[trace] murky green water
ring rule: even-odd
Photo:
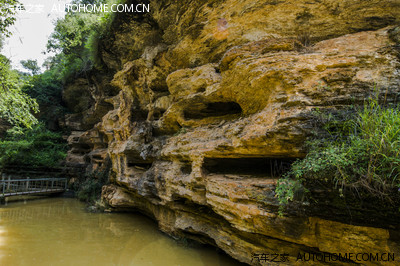
[[[0,206],[0,265],[96,265],[133,265],[137,266],[152,265],[188,265],[192,266],[201,265],[238,265],[235,261],[224,255],[218,253],[212,248],[190,248],[182,245],[157,230],[156,224],[151,220],[138,214],[98,214],[85,212],[83,204],[75,199],[57,198],[10,203],[6,206]]]

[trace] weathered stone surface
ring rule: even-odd
[[[340,108],[352,104],[361,104],[377,88],[385,94],[388,101],[395,101],[400,91],[400,61],[395,24],[400,16],[400,7],[397,1],[262,1],[151,1],[152,13],[117,18],[112,36],[101,43],[101,59],[116,74],[111,78],[90,77],[96,86],[90,87],[93,100],[86,109],[66,120],[74,130],[69,140],[71,148],[68,160],[92,170],[100,167],[108,156],[112,162],[112,185],[104,187],[102,197],[112,210],[140,210],[158,221],[161,229],[175,237],[186,237],[217,246],[236,259],[251,264],[258,264],[251,257],[251,253],[289,253],[293,262],[299,252],[347,253],[352,252],[399,253],[400,243],[398,239],[399,225],[391,221],[371,227],[362,210],[349,209],[360,214],[359,219],[343,218],[348,210],[336,210],[332,213],[342,213],[340,217],[324,215],[324,220],[315,213],[306,215],[296,208],[283,219],[277,215],[278,204],[274,192],[277,176],[295,159],[305,156],[303,144],[311,129],[310,111],[316,108]]]
[[[126,62],[136,59],[154,50],[163,45],[171,45],[165,53],[158,54],[155,59],[166,58],[173,69],[199,66],[211,62],[218,62],[223,54],[233,46],[263,39],[287,37],[298,39],[305,44],[309,44],[322,40],[362,31],[379,29],[399,22],[400,10],[398,0],[384,0],[362,1],[352,0],[339,2],[334,0],[308,1],[304,0],[282,1],[278,0],[242,1],[232,0],[184,1],[168,0],[158,1],[154,0],[150,2],[152,11],[146,16],[136,14],[132,15],[135,20],[129,21],[125,15],[120,17],[118,30],[113,33],[112,39],[103,42],[102,58],[110,68],[119,70]]]

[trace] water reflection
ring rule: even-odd
[[[0,208],[0,265],[133,265],[137,266],[152,265],[236,265],[236,262],[224,255],[219,254],[211,248],[188,248],[180,245],[170,238],[158,231],[155,223],[149,219],[140,215],[130,214],[95,214],[85,212],[83,204],[73,199],[54,198],[31,201],[26,204],[22,203],[13,203]]]

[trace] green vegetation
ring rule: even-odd
[[[6,138],[0,141],[0,169],[9,166],[15,165],[39,167],[54,167],[58,165],[61,160],[65,159],[67,147],[60,133],[52,132],[45,128],[44,123],[39,123],[31,129],[25,129],[21,132],[9,132]]]
[[[71,78],[86,74],[94,65],[97,51],[98,41],[109,30],[114,15],[110,13],[71,13],[66,14],[65,18],[57,20],[55,29],[48,42],[48,50],[57,52],[56,56],[48,59],[45,64],[48,70],[40,75],[40,68],[35,60],[24,60],[20,63],[30,72],[25,74],[11,69],[9,60],[0,54],[0,118],[5,119],[20,130],[25,127],[30,128],[40,120],[46,120],[47,126],[66,112],[62,105],[62,84]],[[12,7],[20,3],[15,0],[0,0],[0,31],[2,38],[11,35],[8,29],[15,21],[16,10]],[[76,0],[72,3],[93,4],[98,4],[116,2],[111,0]],[[41,111],[39,115],[33,115],[39,112],[39,105]],[[53,125],[52,129],[56,129]]]
[[[33,116],[32,112],[37,114],[38,110],[38,106],[37,102],[22,91],[22,87],[26,84],[17,71],[11,69],[8,59],[2,55],[0,55],[0,118],[6,119],[12,124],[19,127],[26,127],[30,128],[37,123],[37,119]]]
[[[38,112],[38,105],[36,101],[23,92],[21,89],[25,84],[23,79],[20,79],[20,74],[16,71],[11,69],[9,60],[4,56],[0,54],[0,118],[8,120],[12,124],[18,127],[26,127],[30,128],[37,123],[37,119],[31,114]],[[10,36],[9,27],[14,24],[15,20],[16,11],[13,7],[20,3],[15,0],[0,0],[0,39]]]
[[[66,147],[65,142],[62,138],[60,133],[55,133],[48,130],[43,123],[38,124],[38,121],[34,114],[39,112],[39,104],[48,103],[55,100],[52,97],[55,91],[60,92],[59,84],[54,83],[54,78],[46,79],[49,74],[37,75],[40,69],[36,61],[28,60],[21,62],[24,67],[30,71],[29,75],[13,70],[10,65],[10,61],[4,56],[0,54],[0,119],[6,120],[14,127],[8,131],[6,137],[0,140],[0,171],[7,167],[14,166],[47,167],[55,167],[66,155]],[[15,5],[20,4],[16,0],[0,0],[0,29],[1,39],[10,36],[10,31],[8,29],[15,21],[16,10]],[[54,90],[56,86],[58,90]]]
[[[382,107],[376,99],[370,99],[361,110],[352,112],[351,111],[321,112],[317,113],[318,122],[323,124],[324,133],[308,143],[309,151],[305,159],[296,161],[283,179],[279,180],[276,190],[276,194],[281,205],[281,212],[286,204],[295,198],[296,192],[305,189],[304,184],[312,179],[332,184],[339,192],[341,197],[345,197],[345,191],[353,191],[359,195],[366,193],[374,198],[388,202],[392,202],[392,197],[400,192],[400,110],[394,107]]]
[[[53,51],[59,54],[47,61],[48,65],[56,68],[57,72],[61,73],[62,80],[65,82],[80,75],[84,75],[96,65],[101,68],[100,64],[97,60],[98,42],[109,30],[115,15],[114,13],[89,13],[69,12],[64,18],[57,21],[55,29],[53,33],[50,37],[47,46],[48,51]],[[72,4],[102,4],[106,3],[110,4],[124,1],[110,0],[74,0]]]
[[[15,23],[16,17],[15,19],[16,11],[15,6],[19,5],[19,2],[16,0],[0,0],[0,34],[2,35],[4,34],[8,38],[11,34],[8,28]]]
[[[33,75],[26,75],[22,77],[26,80],[26,84],[21,89],[23,92],[36,100],[40,108],[40,112],[36,116],[39,121],[43,121],[50,130],[59,130],[58,125],[58,119],[64,116],[67,111],[63,104],[62,90],[63,86],[60,74],[54,69],[50,69],[39,75],[35,70],[29,68]],[[29,60],[32,64],[33,69],[37,66],[36,61]],[[33,73],[35,71],[36,74]]]
[[[30,60],[23,60],[20,62],[23,67],[31,72],[32,75],[37,75],[38,73],[39,75],[40,69],[36,60],[32,60],[28,59]]]
[[[49,39],[47,47],[48,51],[56,52],[55,56],[48,58],[43,66],[47,69],[44,73],[40,73],[40,68],[36,60],[21,60],[21,65],[26,69],[25,73],[12,70],[8,59],[0,54],[0,119],[6,119],[13,127],[0,142],[0,172],[8,167],[22,166],[39,167],[57,167],[60,161],[65,159],[67,147],[60,133],[54,132],[60,130],[58,121],[67,111],[63,104],[62,88],[65,83],[77,77],[87,77],[87,73],[95,66],[101,69],[101,63],[96,61],[99,41],[108,33],[115,15],[111,13],[88,13],[70,12],[56,22],[55,30]],[[78,198],[89,203],[93,203],[98,199],[102,187],[108,180],[109,169],[102,168],[76,181],[74,185],[78,193]],[[11,35],[9,28],[15,21],[16,10],[12,6],[20,4],[15,0],[0,0],[0,41]],[[113,0],[73,0],[72,4],[111,4],[125,1]]]

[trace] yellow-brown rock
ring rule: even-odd
[[[277,217],[278,206],[274,191],[278,174],[294,160],[305,155],[304,143],[311,130],[310,112],[315,109],[339,109],[349,105],[359,105],[377,89],[385,94],[387,101],[394,101],[400,92],[399,28],[400,6],[398,1],[335,1],[331,0],[309,1],[249,1],[179,1],[150,1],[152,11],[148,14],[127,16],[102,43],[101,57],[114,77],[102,80],[92,90],[94,101],[88,110],[72,116],[67,121],[74,130],[70,138],[70,161],[97,170],[108,156],[112,163],[112,184],[103,188],[102,199],[113,210],[140,210],[158,221],[160,229],[175,237],[186,237],[217,246],[236,259],[249,264],[258,265],[251,253],[286,253],[290,255],[288,265],[295,265],[298,252],[347,253],[400,253],[399,226],[394,217],[375,217],[372,223],[365,217],[373,217],[363,210],[337,208],[325,203],[317,211],[303,212],[307,205],[295,207],[286,217]]]

